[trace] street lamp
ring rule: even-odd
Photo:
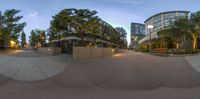
[[[151,33],[152,31],[151,30],[153,29],[153,25],[148,25],[147,27],[149,31],[149,53],[151,53]]]

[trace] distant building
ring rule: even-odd
[[[132,48],[133,49],[138,47],[138,41],[142,39],[145,35],[145,25],[140,23],[131,23],[131,39],[130,48]]]
[[[170,28],[171,23],[178,19],[178,18],[183,17],[188,17],[190,12],[188,11],[167,11],[169,12],[165,12],[159,13],[157,14],[152,16],[149,18],[144,22],[145,24],[145,29],[146,33],[145,33],[147,36],[140,40],[139,43],[141,43],[147,41],[149,39],[149,35],[151,32],[151,39],[158,38],[157,33],[158,31]],[[146,27],[149,25],[153,25],[153,29],[151,29],[151,30]]]

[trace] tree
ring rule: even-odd
[[[9,32],[7,28],[0,27],[0,40],[4,40],[9,37]]]
[[[199,38],[200,32],[200,11],[198,11],[196,12],[191,14],[190,19],[189,32],[191,35],[193,39],[193,49],[196,49],[197,47],[197,38]]]
[[[0,20],[1,18],[0,23],[0,28],[2,28],[7,32],[3,32],[3,38],[6,39],[10,39],[10,37],[11,35],[13,40],[17,40],[20,34],[20,33],[26,25],[26,23],[25,22],[21,23],[18,22],[24,17],[22,16],[17,16],[17,15],[20,11],[21,10],[12,9],[11,10],[7,10],[2,14],[0,14]]]
[[[127,34],[125,29],[121,27],[119,27],[115,28],[116,32],[117,30],[116,36],[119,36],[117,34],[119,34],[120,41],[119,46],[120,44],[120,48],[127,48]]]
[[[26,35],[24,31],[21,33],[21,45],[23,49],[26,44]]]
[[[3,27],[3,23],[4,15],[3,17],[1,10],[0,13],[0,27]]]
[[[98,13],[94,10],[84,9],[76,9],[73,8],[69,9],[65,9],[60,12],[51,18],[53,18],[53,20],[51,22],[50,27],[48,30],[48,35],[51,40],[56,40],[61,41],[59,40],[63,37],[66,37],[70,35],[75,34],[81,39],[83,43],[83,39],[88,36],[92,36],[95,39],[100,37],[98,36],[102,36],[100,38],[104,40],[109,41],[112,43],[119,44],[120,40],[120,34],[118,34],[116,30],[112,26],[101,19],[96,15]],[[86,45],[82,43],[81,43],[81,45]],[[97,42],[92,42],[95,43]]]
[[[170,22],[171,25],[170,26],[168,29],[165,29],[158,32],[158,36],[160,37],[162,41],[165,41],[166,37],[170,37],[176,44],[176,46],[177,50],[180,46],[180,43],[184,40],[185,40],[189,37],[188,34],[189,19],[186,17],[179,17],[178,19],[173,22]]]
[[[200,11],[193,13],[190,15],[190,19],[188,18],[181,18],[175,22],[175,24],[178,28],[180,32],[181,30],[182,35],[187,39],[188,39],[192,38],[193,42],[193,49],[195,50],[197,47],[197,38],[199,38],[200,30]]]
[[[37,42],[37,36],[34,30],[32,30],[30,34],[29,41],[31,46],[34,47],[36,46]]]
[[[46,42],[46,35],[44,30],[37,30],[38,36],[39,36],[38,39],[40,40],[38,40],[42,47],[44,47],[44,46]]]
[[[38,48],[39,45],[38,44],[40,44],[42,48],[43,47],[44,47],[45,42],[46,44],[46,34],[44,30],[40,30],[37,29],[33,30],[32,30],[30,34],[32,35],[29,37],[30,41],[30,45],[33,47],[35,47],[37,45]]]
[[[55,34],[57,39],[60,40],[61,37],[66,35],[67,34],[68,34],[70,28],[72,28],[76,31],[73,32],[76,32],[80,34],[81,35],[88,32],[92,33],[96,32],[97,28],[99,28],[99,19],[97,15],[96,17],[97,12],[93,10],[94,11],[92,11],[88,9],[77,9],[71,8],[73,9],[65,9],[58,13],[57,15],[53,16],[53,21],[52,19],[50,28],[52,32],[53,30]]]
[[[177,45],[176,48],[179,48],[178,44],[179,45],[178,43],[180,42],[178,36],[174,36],[173,31],[176,31],[171,29],[171,28],[169,29],[162,30],[157,33],[159,37],[159,42],[158,40],[159,44],[159,48],[172,48],[173,46],[173,44],[172,39],[176,44]]]
[[[0,12],[0,40],[3,40],[4,38],[4,36],[5,32],[4,34],[3,21],[3,16],[1,10]]]
[[[105,38],[109,40],[110,40],[110,42],[114,43],[118,45],[119,45],[120,41],[120,35],[119,31],[118,33],[116,29],[111,26],[111,25],[104,21],[101,21],[100,33],[101,31],[100,35]]]
[[[96,11],[87,9],[77,9],[71,8],[73,9],[65,9],[60,12],[54,16],[53,17],[53,21],[52,19],[48,34],[50,37],[59,41],[61,37],[66,37],[70,32],[77,33],[78,33],[80,38],[83,40],[83,39],[85,36],[85,34],[92,34],[97,35],[110,39],[115,42],[116,40],[116,38],[114,37],[116,33],[116,32],[112,26],[111,26],[107,23],[103,21],[96,15],[97,13]],[[107,37],[109,36],[110,38]],[[114,38],[115,40],[113,40]]]
[[[78,9],[80,10],[75,10],[75,11],[74,15],[75,14],[72,21],[72,27],[73,25],[77,33],[80,33],[81,37],[82,38],[84,37],[82,37],[85,33],[89,33],[89,32],[93,33],[95,30],[94,26],[95,27],[98,26],[99,18],[98,20],[98,16],[96,16],[97,12],[95,11],[91,11],[88,9]],[[96,27],[98,28],[100,27]]]
[[[199,28],[200,24],[200,11],[193,13],[190,15],[190,19],[188,18],[180,18],[179,20],[175,21],[175,26],[177,27],[178,31],[180,31],[181,34],[179,35],[183,35],[181,36],[185,38],[183,39],[191,39],[192,37],[193,43],[193,49],[196,49],[197,47],[197,38],[199,38],[200,30],[200,26]]]

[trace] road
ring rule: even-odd
[[[133,52],[117,54],[112,56],[100,58],[83,60],[73,60],[70,55],[64,55],[50,56],[34,51],[15,51],[11,53],[0,52],[0,98],[3,99],[199,99],[200,97],[200,72],[200,55],[193,56],[183,57],[162,57]]]

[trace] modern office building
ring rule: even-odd
[[[138,41],[144,37],[145,35],[145,25],[140,23],[131,23],[131,39],[130,48],[137,48],[138,46]]]
[[[190,12],[188,11],[167,11],[169,12],[165,12],[159,13],[150,17],[144,22],[145,24],[145,28],[146,34],[147,36],[140,40],[139,43],[141,43],[147,41],[150,37],[149,33],[150,35],[151,33],[151,39],[158,38],[157,32],[161,30],[167,29],[170,28],[171,24],[172,23],[176,20],[181,17],[188,17]],[[153,27],[153,29],[148,29],[147,27],[148,25],[152,25]]]

